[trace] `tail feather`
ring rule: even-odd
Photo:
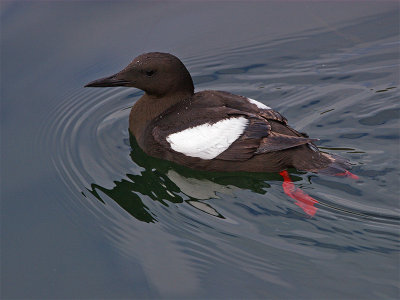
[[[342,176],[339,174],[344,174],[349,171],[346,170],[350,168],[351,168],[350,162],[346,159],[342,157],[335,155],[322,152],[320,153],[328,159],[329,159],[330,163],[324,168],[318,169],[318,173],[329,175],[338,176]]]
[[[351,177],[357,180],[357,176],[348,171],[351,167],[350,161],[346,159],[337,155],[332,154],[319,151],[315,145],[311,144],[308,146],[302,146],[302,151],[295,156],[293,158],[292,164],[296,169],[334,176],[340,176]]]

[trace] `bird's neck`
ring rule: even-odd
[[[149,95],[146,92],[133,106],[130,113],[129,122],[129,128],[132,133],[136,138],[138,142],[141,138],[147,126],[151,121],[155,119],[171,107],[180,102],[192,96],[192,93],[175,93],[171,95],[160,97]]]

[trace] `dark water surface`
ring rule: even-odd
[[[395,299],[399,297],[399,188],[399,114],[399,8],[397,2],[314,3],[310,2],[86,2],[2,2],[1,17],[1,299],[193,298],[316,299]],[[146,156],[129,136],[128,119],[130,107],[142,94],[140,90],[126,88],[104,89],[84,89],[83,85],[91,80],[115,73],[141,53],[155,50],[173,53],[181,58],[193,75],[197,90],[210,89],[224,90],[256,99],[280,111],[294,128],[321,139],[317,144],[326,151],[351,159],[357,180],[289,170],[296,185],[318,200],[316,216],[310,217],[283,192],[280,174],[215,173],[197,172]]]

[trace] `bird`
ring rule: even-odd
[[[242,172],[279,172],[288,184],[287,168],[294,168],[298,170],[342,176],[357,176],[348,171],[349,163],[346,159],[319,150],[315,143],[319,139],[314,139],[290,127],[286,118],[281,114],[265,104],[256,100],[224,91],[210,90],[195,92],[192,78],[188,70],[179,58],[169,53],[151,52],[139,55],[127,66],[116,74],[89,82],[85,87],[133,87],[144,91],[144,95],[132,106],[129,118],[129,129],[140,147],[147,155],[170,161],[194,169],[207,171]]]

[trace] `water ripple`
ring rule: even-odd
[[[182,276],[195,275],[190,283],[195,287],[214,263],[233,264],[251,276],[281,287],[291,287],[280,275],[278,271],[302,260],[309,262],[335,259],[337,253],[353,252],[392,253],[399,250],[396,240],[400,220],[398,211],[394,206],[396,194],[385,193],[389,186],[394,186],[396,170],[388,167],[374,143],[386,135],[372,133],[367,127],[393,129],[399,113],[398,104],[390,93],[398,95],[398,89],[391,88],[378,94],[362,84],[366,81],[388,76],[386,69],[373,66],[351,70],[343,75],[343,62],[357,64],[352,55],[341,52],[335,56],[313,58],[285,52],[279,56],[279,71],[274,57],[265,56],[264,51],[274,52],[274,47],[283,43],[296,48],[296,43],[303,43],[303,38],[288,38],[267,45],[258,44],[203,58],[187,59],[189,69],[194,69],[194,78],[200,89],[209,88],[223,89],[260,100],[284,113],[296,129],[307,131],[312,136],[321,137],[320,147],[353,160],[359,181],[342,178],[332,178],[292,171],[292,176],[298,186],[320,201],[317,217],[309,219],[281,190],[282,180],[278,174],[235,174],[198,172],[147,156],[140,150],[128,131],[128,117],[131,106],[143,92],[131,89],[79,89],[61,97],[59,104],[45,118],[37,143],[51,151],[51,162],[73,197],[62,201],[64,206],[73,215],[91,215],[120,252],[128,258],[141,258],[151,272],[155,262],[178,265]],[[168,245],[169,261],[164,260],[151,251],[161,245]],[[265,58],[259,61],[238,64],[236,58],[242,54]],[[369,44],[368,59],[391,59],[391,56],[370,53],[378,50]],[[375,106],[375,95],[391,97],[385,108]],[[350,54],[361,49],[345,50]],[[287,261],[279,260],[284,252]],[[393,156],[391,165],[397,161]]]

